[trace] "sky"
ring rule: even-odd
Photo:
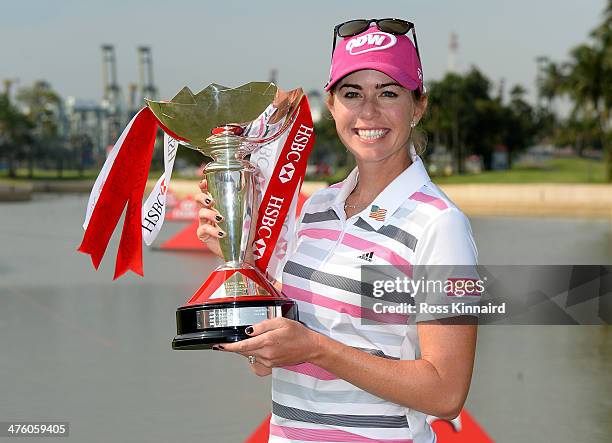
[[[74,96],[80,99],[101,100],[102,94],[101,44],[115,44],[118,82],[127,97],[128,84],[138,80],[137,46],[147,45],[152,48],[155,81],[162,99],[169,99],[185,85],[197,91],[214,82],[230,86],[269,79],[271,69],[278,69],[278,85],[284,89],[322,90],[329,72],[332,30],[335,24],[354,18],[397,17],[415,22],[425,81],[442,78],[447,69],[450,32],[458,33],[460,69],[475,65],[494,82],[505,79],[506,91],[517,82],[527,89],[531,99],[535,99],[536,57],[544,55],[554,60],[564,60],[572,47],[586,41],[590,30],[600,22],[606,0],[425,0],[291,1],[122,0],[0,0],[0,79],[18,79],[17,88],[45,78],[62,97]]]

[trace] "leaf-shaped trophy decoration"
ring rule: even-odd
[[[245,126],[259,117],[264,110],[275,101],[279,91],[273,83],[263,82],[251,82],[236,88],[230,88],[216,84],[211,84],[195,95],[186,86],[170,101],[145,101],[160,123],[172,133],[195,149],[204,150],[213,129],[230,124]]]

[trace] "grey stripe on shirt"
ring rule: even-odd
[[[388,302],[399,303],[414,302],[413,298],[402,293],[386,292],[380,297],[373,296],[373,286],[372,284],[337,275],[316,270],[289,260],[285,265],[284,272],[294,276],[308,280],[348,292],[371,299]],[[380,270],[397,269],[391,267],[376,267],[375,270]],[[366,303],[360,303],[362,308],[368,308],[370,301]]]
[[[272,410],[273,414],[286,419],[316,424],[346,427],[375,428],[408,428],[408,423],[405,415],[360,415],[338,414],[323,414],[290,407],[282,405],[276,402],[272,402]]]
[[[359,389],[326,391],[327,390],[310,388],[297,384],[288,382],[275,377],[272,384],[273,391],[283,394],[292,396],[313,402],[322,403],[337,403],[360,404],[376,405],[377,404],[387,404],[388,402],[365,391]]]
[[[328,286],[361,295],[361,287],[362,283],[360,281],[340,276],[319,271],[313,269],[289,260],[284,267],[284,272],[307,280],[311,280]]]
[[[328,324],[335,320],[322,317],[322,314],[316,315],[301,310],[299,314],[300,320],[308,327],[320,333],[328,334],[332,330],[336,333],[348,335],[347,334],[355,335],[356,333],[353,325],[350,322],[334,324],[333,327]],[[390,333],[380,332],[373,329],[367,330],[367,340],[376,345],[387,345],[400,347],[404,336],[398,336],[397,333]],[[321,321],[323,319],[328,325],[325,324]]]
[[[339,218],[333,209],[330,209],[326,211],[311,213],[307,213],[303,216],[302,223],[310,223],[326,221],[333,220],[339,220]]]
[[[384,225],[377,230],[376,230],[360,217],[355,223],[355,226],[371,232],[376,232],[400,243],[407,247],[413,251],[415,250],[417,243],[417,238],[413,235],[393,225]]]

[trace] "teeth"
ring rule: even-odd
[[[362,138],[371,140],[383,137],[386,133],[387,131],[383,129],[365,130],[361,129],[357,131],[359,136]]]

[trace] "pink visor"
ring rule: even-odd
[[[356,71],[367,69],[377,70],[387,75],[407,89],[412,90],[418,89],[423,92],[422,70],[420,61],[413,43],[406,35],[396,35],[381,31],[376,26],[372,26],[362,33],[355,36],[344,38],[334,50],[329,81],[325,87],[325,91],[329,91],[342,78]]]

